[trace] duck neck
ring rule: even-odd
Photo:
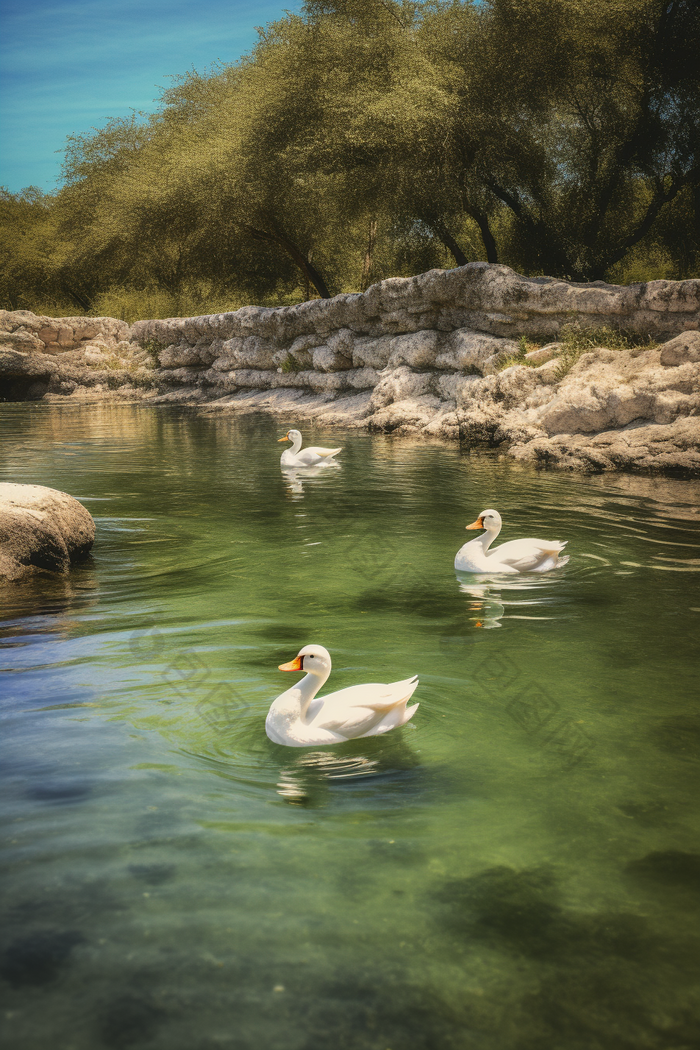
[[[302,438],[300,434],[296,435],[292,442],[291,452],[294,456],[300,451],[302,444]]]
[[[497,537],[502,526],[498,526],[495,528],[487,531],[479,538],[479,542],[481,542],[483,551],[485,556],[491,545]]]
[[[297,684],[296,688],[300,695],[300,718],[305,718],[309,706],[319,690],[326,683],[329,673],[323,675],[307,673],[303,679]]]

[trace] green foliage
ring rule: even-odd
[[[518,349],[516,353],[505,358],[498,366],[497,370],[501,371],[514,365],[520,365],[526,367],[538,367],[531,361],[527,360],[526,354],[538,348],[539,344],[533,343],[527,340],[526,336],[520,335],[518,342]]]
[[[296,359],[292,355],[288,353],[283,361],[281,365],[281,371],[284,373],[295,373],[301,371],[302,367]]]
[[[146,351],[148,354],[150,359],[149,364],[154,369],[159,367],[160,363],[159,355],[166,347],[164,344],[154,339],[149,339],[140,344],[142,350]]]
[[[612,350],[623,350],[636,348],[651,349],[658,345],[653,340],[607,326],[590,327],[574,323],[564,326],[560,334],[560,340],[564,345],[558,357],[557,379],[562,379],[585,352],[601,347]]]
[[[117,118],[100,131],[68,139],[62,190],[46,198],[33,189],[0,197],[0,298],[10,308],[56,302],[87,313],[108,313],[130,320],[233,309],[247,302],[274,305],[364,288],[371,281],[482,259],[504,262],[525,273],[626,282],[700,274],[700,5],[675,0],[310,0],[300,14],[289,14],[262,30],[255,50],[235,64],[183,75],[164,93],[158,113]]]
[[[50,312],[61,307],[69,314],[73,312],[68,296],[61,287],[55,271],[56,223],[52,208],[52,200],[35,187],[30,187],[15,195],[0,187],[0,308],[11,310],[34,309],[37,304],[43,308],[40,312]]]

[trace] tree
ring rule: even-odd
[[[530,268],[583,280],[600,278],[646,235],[662,212],[686,186],[696,186],[700,178],[700,93],[700,8],[690,0],[491,0],[476,11],[472,29],[446,52],[462,69],[449,136],[467,181],[478,183],[510,213],[516,244]]]
[[[52,199],[36,187],[31,186],[16,194],[0,187],[0,305],[7,310],[28,309],[34,303],[50,303],[61,296],[53,270],[53,255],[56,243],[56,225],[51,209]]]

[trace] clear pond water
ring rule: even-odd
[[[499,458],[423,441],[306,429],[311,443],[344,445],[339,469],[290,478],[279,471],[281,426],[266,417],[235,418],[153,407],[4,405],[0,419],[0,479],[49,485],[81,498],[98,522],[93,557],[64,579],[36,578],[1,590],[4,885],[0,974],[4,995],[4,1044],[14,1050],[216,1050],[686,1050],[697,1045],[700,875],[698,653],[700,630],[700,486],[691,482],[580,476],[534,471]],[[335,662],[329,688],[419,674],[419,709],[411,725],[383,737],[330,748],[288,749],[267,741],[263,723],[270,701],[291,683],[276,667],[311,640],[327,646]],[[570,541],[567,567],[541,578],[456,577],[451,564],[468,522],[489,505],[504,515],[504,539],[533,533]]]

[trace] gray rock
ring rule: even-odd
[[[188,343],[184,341],[178,344],[172,344],[160,352],[158,356],[162,368],[176,369],[183,367],[188,367],[201,366],[203,363],[197,350]]]
[[[414,333],[396,336],[390,341],[390,353],[387,364],[391,367],[406,365],[414,369],[424,369],[434,367],[437,353],[438,341],[438,333],[434,331],[418,331]]]
[[[670,367],[676,366],[690,362],[700,362],[700,331],[687,331],[665,343],[660,354],[660,362],[663,366]]]
[[[370,337],[355,338],[353,352],[353,366],[358,367],[368,367],[378,370],[383,369],[388,363],[393,341],[391,335],[378,338]]]
[[[564,344],[559,342],[553,342],[532,351],[528,352],[525,356],[528,361],[535,365],[541,365],[550,361],[554,358],[558,356],[563,348]]]
[[[430,373],[414,373],[406,364],[394,369],[387,369],[381,373],[372,395],[371,404],[378,410],[394,402],[401,402],[414,399],[431,393],[432,377]]]
[[[95,524],[89,512],[71,495],[43,486],[1,483],[0,488],[0,577],[15,580],[28,573],[44,570],[61,573],[66,572],[70,564],[87,556],[95,539]]]
[[[513,341],[466,329],[458,329],[446,336],[443,346],[436,358],[435,365],[440,368],[468,372],[483,372],[494,365],[499,358],[505,358],[516,353],[518,345]]]
[[[329,346],[320,346],[314,349],[312,355],[312,365],[314,370],[321,372],[335,372],[352,368],[352,350],[350,350],[350,356],[346,356]]]

